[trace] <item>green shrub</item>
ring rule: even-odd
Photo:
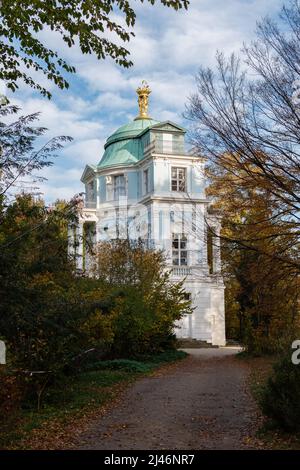
[[[5,340],[10,359],[9,367],[21,378],[22,402],[30,407],[34,401],[39,409],[48,389],[54,387],[62,378],[73,375],[81,369],[102,359],[135,359],[142,354],[151,354],[175,347],[173,331],[175,322],[185,313],[191,311],[181,283],[172,284],[162,253],[146,249],[142,242],[134,246],[127,240],[101,244],[97,250],[99,269],[94,276],[81,276],[74,273],[74,259],[67,256],[68,235],[67,224],[76,222],[75,216],[69,217],[70,208],[67,204],[64,211],[58,207],[49,214],[44,204],[26,195],[17,197],[16,201],[6,209],[0,203],[0,215],[2,219],[0,226],[0,325],[1,337]],[[145,372],[150,367],[137,363],[110,364],[110,367],[122,367],[129,371]]]
[[[108,243],[103,241],[98,247],[97,267],[98,265],[97,278],[98,282],[102,282],[106,289],[107,294],[112,296],[114,300],[113,310],[114,315],[112,323],[113,338],[110,351],[111,357],[136,358],[140,355],[157,353],[175,346],[173,331],[175,322],[179,320],[183,314],[192,312],[190,302],[186,297],[182,282],[176,283],[171,282],[170,274],[166,269],[166,262],[162,252],[149,249],[141,242],[133,246],[128,240],[119,240]]]
[[[139,362],[135,360],[123,359],[116,359],[112,360],[101,361],[88,365],[88,369],[93,370],[122,370],[128,372],[134,372],[143,373],[147,372],[151,370],[151,366],[147,363]]]
[[[287,431],[300,431],[300,365],[295,365],[292,363],[290,355],[285,357],[274,366],[274,373],[269,379],[266,385],[262,391],[260,403],[263,413],[273,421],[278,426]]]
[[[92,371],[101,370],[120,370],[128,372],[146,373],[150,371],[154,368],[161,364],[175,361],[184,358],[188,355],[184,351],[170,350],[158,354],[150,355],[143,355],[137,358],[140,360],[122,359],[117,359],[111,360],[99,361],[86,365],[85,370],[94,370]]]
[[[184,358],[187,357],[187,353],[183,351],[179,350],[175,350],[171,349],[172,350],[167,350],[157,354],[151,355],[144,355],[138,358],[141,360],[145,362],[149,362],[156,365],[171,362],[173,362]]]

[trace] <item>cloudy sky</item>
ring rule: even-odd
[[[48,168],[43,174],[48,180],[40,186],[45,200],[51,202],[58,198],[68,198],[83,190],[80,178],[86,163],[98,164],[103,152],[103,144],[107,138],[115,129],[133,119],[137,114],[137,104],[135,90],[142,80],[146,79],[152,89],[150,109],[150,115],[157,120],[170,120],[184,125],[182,114],[188,97],[194,89],[194,76],[200,65],[213,66],[216,50],[222,50],[228,54],[241,48],[243,43],[253,39],[257,20],[266,15],[276,15],[283,0],[208,0],[191,0],[189,11],[176,12],[158,5],[155,7],[137,4],[137,20],[135,30],[135,36],[128,47],[135,66],[129,69],[122,69],[109,60],[97,61],[93,56],[83,56],[77,48],[72,49],[64,48],[60,39],[47,31],[43,32],[44,41],[76,67],[77,75],[66,77],[70,84],[69,90],[59,91],[50,82],[45,85],[54,94],[51,101],[28,88],[23,87],[16,93],[9,95],[10,100],[23,108],[22,114],[41,111],[41,124],[49,129],[47,136],[70,135],[75,140],[60,153],[53,166]]]

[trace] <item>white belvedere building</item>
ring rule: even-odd
[[[151,91],[145,82],[137,89],[140,114],[135,120],[121,127],[108,138],[104,147],[105,151],[98,165],[87,165],[80,180],[85,184],[85,203],[82,209],[76,235],[70,228],[70,236],[76,236],[80,242],[83,234],[93,243],[118,238],[141,239],[146,240],[150,248],[164,249],[174,282],[183,279],[186,292],[191,297],[194,308],[193,314],[187,314],[176,327],[176,335],[181,338],[198,339],[214,345],[225,345],[224,286],[221,274],[220,254],[217,237],[212,236],[220,231],[220,218],[209,211],[210,202],[205,194],[204,158],[185,152],[185,129],[169,121],[161,122],[148,118],[148,98]],[[79,244],[78,269],[89,270],[89,256],[84,244]]]

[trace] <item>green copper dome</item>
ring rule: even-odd
[[[123,139],[133,138],[140,134],[144,130],[159,122],[149,118],[147,119],[137,119],[129,123],[122,126],[118,129],[108,138],[106,143],[105,148],[111,143]]]
[[[149,118],[138,118],[127,124],[122,126],[118,129],[108,138],[104,147],[105,151],[98,165],[98,168],[121,165],[128,165],[133,164],[140,160],[143,156],[143,150],[141,140],[137,137],[147,129],[158,123],[159,122]]]

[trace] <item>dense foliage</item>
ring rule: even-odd
[[[215,207],[223,213],[223,223],[221,235],[222,246],[223,273],[226,286],[226,319],[227,337],[242,341],[248,352],[255,354],[272,353],[288,343],[288,338],[292,338],[297,332],[299,321],[298,297],[299,293],[299,278],[290,265],[283,260],[281,255],[284,250],[290,258],[297,257],[297,237],[292,226],[283,230],[277,220],[273,218],[275,202],[268,190],[257,186],[257,181],[245,181],[243,170],[236,168],[235,175],[225,169],[211,168],[210,173],[211,184],[208,192],[215,198]],[[230,160],[230,154],[221,157],[225,167],[226,160]],[[278,233],[282,230],[282,236]]]
[[[273,423],[287,431],[293,432],[296,431],[300,431],[300,369],[299,365],[294,365],[291,360],[291,356],[290,353],[287,357],[286,354],[274,367],[274,371],[263,390],[261,398],[261,406],[263,411],[273,422]]]
[[[184,291],[181,283],[171,283],[169,273],[166,269],[163,253],[146,249],[142,243],[138,243],[133,247],[128,240],[119,240],[99,245],[97,259],[97,278],[103,285],[107,291],[112,293],[116,299],[114,307],[115,316],[114,325],[114,341],[112,348],[115,354],[124,356],[128,355],[132,356],[172,346],[175,339],[173,331],[174,322],[180,319],[183,312],[190,312],[190,302],[186,300]]]
[[[79,197],[68,202],[58,201],[50,208],[33,193],[21,191],[19,184],[23,176],[33,181],[36,171],[51,163],[54,151],[60,148],[65,137],[53,139],[36,151],[36,139],[44,134],[45,129],[32,126],[38,115],[18,117],[14,123],[0,123],[0,145],[2,150],[0,158],[0,338],[6,342],[8,356],[7,371],[12,378],[0,377],[3,389],[7,388],[10,397],[14,395],[9,389],[15,387],[15,395],[19,397],[25,393],[28,399],[36,396],[39,408],[43,391],[62,375],[73,373],[81,366],[88,356],[98,360],[104,357],[130,357],[162,351],[174,346],[173,326],[185,311],[190,311],[189,303],[185,300],[182,285],[170,283],[162,253],[146,250],[141,243],[134,247],[127,241],[118,241],[101,245],[97,249],[99,271],[93,278],[77,273],[75,256],[68,253],[68,226],[77,223]],[[17,108],[2,104],[0,112],[3,117],[18,112]]]
[[[93,279],[75,275],[74,260],[70,259],[67,252],[67,224],[75,217],[73,204],[61,204],[48,210],[41,201],[36,202],[30,195],[21,195],[7,207],[2,206],[0,236],[1,245],[0,264],[0,324],[1,338],[6,341],[8,352],[8,367],[22,379],[29,397],[33,393],[37,394],[39,406],[42,392],[58,376],[75,372],[91,351],[98,359],[104,357],[135,357],[141,354],[158,352],[174,346],[173,325],[189,307],[180,284],[172,284],[166,271],[162,254],[145,250],[142,245],[133,248],[127,241],[105,244],[99,247],[98,256],[106,265],[107,270]],[[122,283],[108,279],[105,275],[114,271],[122,274]],[[133,278],[130,273],[136,273]]]

